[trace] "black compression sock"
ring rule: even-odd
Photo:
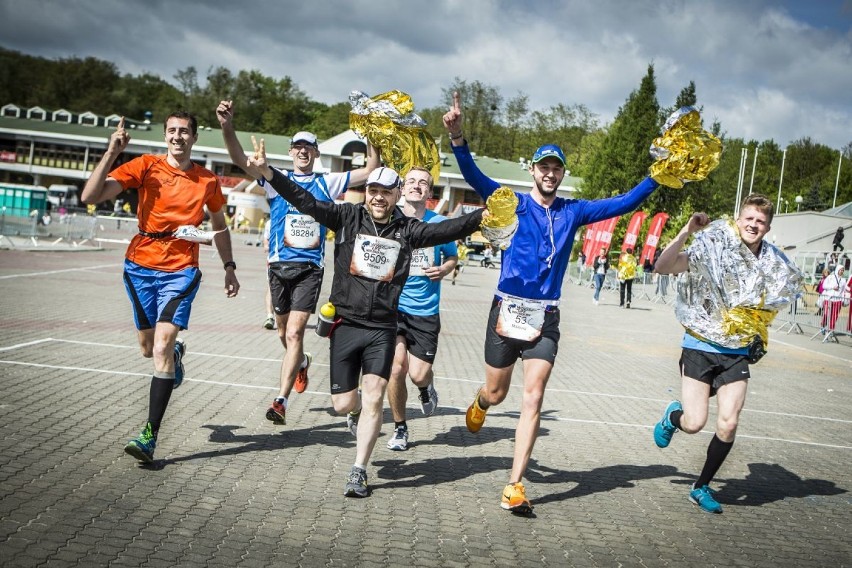
[[[698,479],[695,484],[695,487],[701,487],[709,484],[725,460],[733,445],[733,442],[723,442],[715,434],[708,447],[707,456],[704,467]]]
[[[156,435],[158,431],[170,399],[174,385],[174,379],[167,379],[156,377],[152,377],[149,401],[149,413],[148,420],[151,424],[152,430]]]
[[[670,413],[669,418],[670,422],[679,430],[681,430],[680,420],[683,414],[683,410],[676,410]]]

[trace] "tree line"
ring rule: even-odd
[[[290,77],[272,78],[256,70],[241,70],[235,73],[224,67],[213,67],[202,77],[194,66],[176,71],[171,82],[146,72],[140,75],[122,74],[114,63],[91,57],[48,59],[0,48],[0,104],[13,103],[25,107],[64,108],[73,112],[91,111],[103,115],[118,113],[139,120],[149,111],[157,122],[177,108],[192,110],[202,124],[216,126],[215,107],[221,99],[234,99],[239,105],[234,126],[240,130],[285,135],[308,129],[324,139],[348,129],[349,102],[329,105],[312,100]],[[652,160],[647,150],[670,112],[685,105],[701,108],[695,82],[688,83],[670,105],[659,104],[653,65],[649,65],[637,88],[628,95],[611,124],[601,124],[600,118],[581,103],[560,103],[545,109],[531,109],[528,95],[520,92],[506,99],[496,85],[455,77],[442,91],[442,106],[416,109],[446,153],[450,147],[440,119],[456,91],[461,93],[465,112],[465,135],[473,151],[480,155],[516,161],[523,157],[528,160],[539,145],[552,142],[564,148],[571,175],[583,178],[579,197],[592,199],[619,194],[636,184],[647,172]],[[722,139],[725,146],[720,165],[706,180],[678,189],[662,188],[642,206],[650,215],[663,210],[672,216],[663,235],[663,243],[679,229],[692,211],[705,211],[713,217],[733,214],[740,175],[742,149],[748,150],[743,189],[766,194],[775,202],[781,184],[781,211],[824,210],[833,204],[839,152],[807,137],[791,142],[785,149],[774,140],[748,140],[728,136],[719,122],[704,126]],[[852,141],[841,150],[844,156],[837,193],[837,204],[852,202]],[[626,221],[619,223],[613,242],[619,244],[626,228]]]

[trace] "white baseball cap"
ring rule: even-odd
[[[317,139],[316,135],[310,132],[304,131],[300,131],[293,136],[291,140],[291,145],[300,142],[304,142],[317,147]]]
[[[400,186],[400,179],[397,173],[393,169],[385,167],[379,167],[370,173],[366,182],[366,185],[378,185],[387,188],[396,188]]]

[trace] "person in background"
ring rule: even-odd
[[[205,207],[209,213],[212,230],[219,231],[213,239],[224,267],[225,292],[228,297],[235,297],[239,290],[232,253],[231,242],[224,215],[225,200],[217,175],[191,161],[191,150],[198,139],[196,118],[187,112],[174,112],[164,119],[164,134],[167,150],[165,155],[141,155],[110,171],[115,161],[128,145],[130,138],[121,119],[110,139],[108,148],[85,185],[81,197],[85,204],[95,204],[114,199],[125,189],[138,187],[139,201],[137,212],[139,229],[127,249],[124,266],[124,284],[132,305],[139,345],[144,358],[153,358],[154,370],[150,386],[148,418],[139,436],[126,444],[125,452],[146,464],[152,462],[163,418],[174,389],[180,386],[184,378],[185,344],[177,335],[188,327],[191,307],[201,281],[199,266],[199,243],[175,238],[175,230],[184,225],[197,226],[203,222]]]
[[[609,261],[607,256],[605,247],[601,247],[598,254],[593,261],[592,269],[594,270],[594,292],[593,303],[598,306],[599,303],[599,298],[609,267]]]
[[[833,238],[833,248],[832,250],[836,252],[838,250],[843,251],[844,249],[842,242],[844,238],[844,230],[842,226],[839,226]]]
[[[637,273],[637,264],[636,259],[633,255],[633,248],[628,248],[620,255],[617,270],[617,276],[620,286],[619,294],[620,298],[619,307],[630,309],[632,294],[632,285]]]
[[[845,275],[845,268],[839,264],[830,275],[823,279],[822,283],[823,315],[821,323],[821,328],[824,333],[835,330],[837,320],[840,314],[844,299],[844,291],[846,290],[847,282]]]
[[[469,250],[462,240],[457,240],[456,245],[458,253],[458,260],[454,268],[452,278],[452,285],[455,285],[458,275],[463,271],[469,252]]]

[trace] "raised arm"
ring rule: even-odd
[[[456,90],[453,94],[453,102],[448,112],[444,114],[442,119],[446,130],[448,131],[452,146],[464,146],[464,140],[462,126],[463,126],[461,104],[461,97]]]
[[[233,103],[231,100],[223,101],[218,104],[216,111],[216,115],[221,127],[224,141],[230,158],[233,164],[245,169],[246,163],[246,155],[237,137],[233,124]]]
[[[660,274],[678,274],[687,270],[689,265],[688,255],[682,250],[690,236],[694,233],[706,227],[710,221],[709,217],[703,213],[695,213],[690,218],[688,222],[660,255],[657,260],[653,271]]]
[[[116,129],[110,137],[110,141],[107,149],[86,183],[81,194],[81,200],[87,204],[96,204],[116,198],[124,189],[120,183],[107,175],[117,158],[126,148],[130,140],[130,136],[126,131],[124,125],[124,117],[121,117]]]
[[[436,223],[415,223],[412,227],[412,231],[410,239],[411,245],[415,248],[419,248],[433,246],[454,241],[470,235],[479,229],[485,209],[481,208],[469,214]]]
[[[367,145],[367,155],[366,166],[350,171],[349,182],[348,187],[357,187],[363,185],[366,181],[370,173],[380,165],[381,154],[379,149],[368,142]]]

